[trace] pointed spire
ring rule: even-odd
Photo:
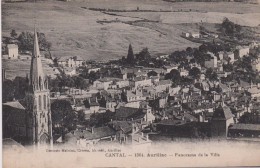
[[[34,39],[33,54],[34,57],[39,57],[40,56],[40,52],[39,47],[37,33],[36,28],[34,28]]]
[[[40,90],[47,89],[47,79],[44,74],[42,66],[40,53],[38,40],[36,28],[34,30],[34,44],[32,53],[32,57],[30,73],[30,85],[32,86],[33,90]]]

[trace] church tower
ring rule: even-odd
[[[30,71],[29,81],[29,85],[28,89],[26,93],[26,105],[27,103],[26,109],[27,113],[26,120],[27,125],[26,132],[29,143],[37,145],[50,144],[52,145],[52,125],[50,105],[50,95],[48,87],[48,80],[46,75],[44,74],[42,65],[36,29],[34,31],[34,44],[32,53],[32,57]]]

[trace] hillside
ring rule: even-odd
[[[198,46],[198,44],[191,42],[180,37],[182,31],[192,30],[189,25],[184,25],[187,23],[197,23],[202,20],[211,23],[218,23],[222,21],[223,17],[227,16],[232,20],[242,24],[256,26],[260,24],[260,11],[259,5],[236,3],[202,3],[196,2],[174,3],[157,0],[145,1],[147,0],[126,0],[122,1],[116,0],[107,1],[103,0],[96,1],[90,0],[85,1],[63,2],[59,1],[37,2],[36,4],[27,2],[25,3],[8,3],[2,4],[2,26],[3,35],[9,35],[11,29],[15,29],[18,33],[24,31],[33,31],[34,23],[34,16],[36,16],[38,31],[45,33],[47,38],[52,44],[52,56],[57,57],[71,55],[79,55],[86,59],[106,60],[111,59],[115,59],[126,55],[129,43],[131,43],[135,53],[140,51],[143,47],[148,47],[152,54],[163,53],[169,53],[175,50]],[[119,12],[107,14],[97,11],[88,10],[88,8],[100,8],[130,10],[134,10],[138,7],[145,10],[178,10],[182,9],[184,11],[192,8],[193,12],[155,12],[151,13],[147,12]],[[108,23],[99,23],[96,21],[108,21]],[[233,5],[231,8],[224,5]],[[134,21],[138,23],[128,24]],[[242,11],[244,14],[237,14]],[[198,28],[197,24],[194,30]],[[212,11],[207,13],[204,11]],[[145,19],[146,21],[139,21]]]

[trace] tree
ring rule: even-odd
[[[61,88],[60,87],[60,82],[61,84],[60,78],[56,77],[58,78],[52,79],[51,78],[47,81],[49,81],[48,84],[49,84],[49,88],[51,92],[59,92]]]
[[[74,78],[72,78],[69,76],[67,76],[65,82],[65,84],[68,88],[69,86],[69,94],[70,92],[71,88],[70,90],[71,87],[75,87],[75,83],[73,79]]]
[[[218,81],[218,77],[216,73],[217,72],[214,72],[212,68],[208,68],[206,71],[205,77],[209,79],[211,81]]]
[[[192,54],[193,53],[193,49],[191,47],[187,47],[186,50],[187,53]]]
[[[197,63],[203,66],[204,66],[205,62],[205,60],[204,55],[206,55],[197,49],[194,49],[194,58]]]
[[[95,113],[90,116],[90,125],[91,127],[96,126],[98,127],[103,126],[109,122],[114,118],[114,113],[112,112],[106,111],[108,112],[102,113]]]
[[[170,71],[170,74],[172,78],[172,80],[175,80],[180,78],[180,72],[178,70],[174,69]]]
[[[31,33],[27,32],[22,32],[19,36],[18,38],[19,42],[19,49],[23,51],[32,51],[33,49],[33,35]]]
[[[194,79],[200,78],[199,77],[201,73],[200,69],[196,68],[198,67],[193,67],[189,72],[189,76],[190,76]]]
[[[220,28],[221,30],[224,34],[229,36],[240,35],[240,33],[242,29],[243,28],[239,25],[232,22],[227,18],[224,18]]]
[[[16,38],[17,36],[17,34],[15,30],[13,29],[12,29],[10,34],[12,38]]]
[[[34,38],[34,34],[33,34],[30,32],[22,32],[18,37],[19,44],[17,45],[19,45],[19,49],[23,51],[32,51],[33,49]],[[37,33],[38,37],[40,50],[46,51],[50,51],[51,45],[51,43],[47,41],[47,40],[44,33]]]
[[[150,61],[151,57],[150,53],[149,52],[147,47],[145,48],[136,55],[136,59],[141,62],[141,61],[145,61],[147,63]]]
[[[81,110],[82,111],[78,111],[78,120],[82,122],[83,121],[85,121],[85,113]]]
[[[128,63],[133,65],[135,62],[135,60],[133,50],[131,44],[129,44],[128,54],[127,57],[127,61]]]
[[[208,52],[208,48],[205,44],[201,44],[203,45],[199,46],[199,51],[202,53],[207,53]]]
[[[14,97],[15,88],[14,84],[12,80],[5,80],[4,82],[3,80],[2,97],[2,101],[4,102],[8,101],[12,101]]]
[[[148,77],[155,76],[159,75],[156,73],[158,72],[152,71],[150,71],[147,73]]]
[[[83,102],[86,108],[90,108],[90,104],[88,100],[89,99],[84,100]]]
[[[102,97],[99,102],[100,106],[102,107],[106,107],[106,99],[103,97]]]
[[[24,77],[21,77],[17,76],[13,81],[13,82],[15,89],[14,95],[15,99],[19,100],[24,98],[25,97],[25,93],[28,89],[29,83],[28,84],[28,79]]]
[[[99,72],[97,72],[91,71],[89,74],[89,79],[92,84],[95,80],[96,80],[100,78],[100,76],[101,76]]]
[[[174,69],[169,72],[171,73],[166,74],[165,77],[166,80],[169,79],[173,81],[173,85],[178,85],[180,81],[181,78],[180,73],[178,70]]]
[[[76,116],[69,101],[65,100],[55,100],[51,105],[51,115],[54,128],[55,133],[64,134],[69,131],[75,129],[75,122]]]

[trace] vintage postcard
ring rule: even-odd
[[[217,167],[240,166],[260,166],[260,0],[45,0],[2,0],[1,64],[2,114],[2,134],[3,168],[10,168],[121,167]]]

